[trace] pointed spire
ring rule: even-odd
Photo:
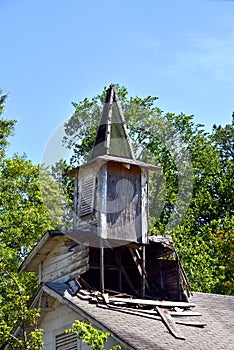
[[[114,86],[110,85],[106,92],[106,97],[101,118],[98,129],[94,145],[91,156],[91,160],[92,159],[98,156],[107,155],[121,157],[126,158],[135,159],[134,155],[129,138],[123,113],[120,104],[116,90]]]

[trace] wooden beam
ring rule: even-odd
[[[185,338],[182,333],[181,333],[177,330],[176,325],[174,321],[170,315],[169,311],[167,309],[156,306],[157,311],[159,315],[160,315],[162,320],[170,332],[174,337],[178,339],[182,339],[184,340]]]
[[[206,326],[206,323],[202,322],[196,322],[188,321],[184,321],[176,320],[177,325],[178,324],[197,327],[202,327],[202,328]]]
[[[145,257],[145,245],[143,245],[142,248],[142,282],[141,289],[142,287],[141,294],[142,298],[145,298],[145,294],[146,278],[146,273],[145,268],[146,264]]]
[[[135,299],[128,298],[114,297],[110,297],[109,300],[110,303],[121,302],[129,304],[135,304],[146,305],[163,307],[174,308],[172,307],[188,308],[195,307],[195,305],[196,304],[187,302],[167,301],[153,300],[145,299],[133,298]]]
[[[164,277],[164,273],[162,260],[159,261],[160,275],[160,285],[162,293],[161,292],[161,297],[164,298],[165,298],[165,292]]]
[[[77,229],[77,223],[78,207],[78,172],[75,173],[74,182],[74,202],[73,219],[73,228],[74,230]]]
[[[122,292],[122,272],[120,268],[118,266],[118,284],[119,292]],[[122,250],[118,250],[118,254],[117,252],[119,259],[120,264],[122,260]]]
[[[182,264],[181,263],[180,259],[176,251],[174,251],[174,254],[178,264],[179,269],[181,274],[182,280],[184,282],[186,291],[187,292],[187,296],[190,297],[191,295],[191,286],[189,282],[188,278]]]
[[[142,265],[140,264],[140,260],[141,258],[137,249],[134,249],[129,247],[129,250],[136,265],[140,275],[142,278],[142,284],[141,297],[144,298],[145,298],[145,285],[149,291],[150,289],[149,284],[147,280],[147,275],[145,269],[145,246],[143,246],[142,257]]]
[[[104,287],[105,289],[104,282],[104,248],[102,245],[100,248],[100,285],[101,293],[104,293]]]
[[[145,317],[158,320],[160,319],[160,316],[158,316],[157,311],[154,311],[150,312],[150,310],[146,311],[148,310],[133,309],[135,308],[126,307],[115,305],[107,304],[109,305],[104,305],[99,303],[97,306],[101,308],[108,308],[115,311],[131,314],[142,317]]]
[[[127,271],[126,270],[122,264],[120,260],[118,255],[115,252],[114,255],[115,253],[115,258],[118,266],[123,274],[129,286],[136,294],[137,295],[139,294],[137,290],[135,288],[131,280],[128,275]],[[121,299],[120,297],[119,299]]]
[[[140,316],[148,315],[151,316],[157,316],[158,314],[157,310],[155,309],[150,309],[152,310],[138,308],[136,309],[132,307],[121,306],[113,304],[109,304],[108,307],[112,309],[115,309],[121,311],[126,311],[131,312]],[[187,311],[180,312],[176,311],[170,311],[169,309],[169,312],[171,316],[184,317],[198,316],[202,316],[202,314],[197,312]],[[179,323],[183,321],[178,321]],[[177,323],[177,321],[174,322]],[[108,301],[109,303],[109,298]]]
[[[108,293],[102,293],[102,296],[105,303],[108,304],[109,302],[109,298]]]
[[[197,316],[202,316],[202,314],[198,312],[188,311],[178,312],[180,311],[170,311],[170,315],[172,316],[179,317],[184,317],[188,316],[186,317]]]

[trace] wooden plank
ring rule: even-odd
[[[118,288],[119,292],[122,292],[122,272],[120,268],[118,268]],[[117,251],[116,254],[118,255],[118,259],[121,264],[122,262],[122,251],[121,249]]]
[[[55,270],[50,273],[46,273],[44,270],[43,279],[44,282],[49,281],[66,281],[73,278],[70,277],[74,275],[77,276],[87,271],[89,267],[88,265],[89,259],[88,257],[84,257],[84,258],[78,261],[71,264],[64,265],[64,266],[57,270]]]
[[[142,273],[141,290],[141,297],[144,298],[145,298],[145,289],[146,285],[148,288],[149,286],[146,280],[146,273],[145,266],[146,268],[145,252],[145,245],[143,245],[142,248]]]
[[[102,295],[104,293],[105,285],[104,267],[104,250],[103,246],[101,247],[100,248],[100,287]]]
[[[43,265],[43,269],[44,275],[45,276],[51,273],[55,273],[57,271],[61,270],[65,270],[67,267],[72,269],[72,266],[75,265],[79,264],[79,261],[81,261],[85,259],[88,259],[88,252],[85,248],[81,250],[76,253],[68,255],[70,256],[65,256],[65,258],[53,263],[53,259],[51,259],[51,263],[47,265],[48,266]]]
[[[42,281],[43,277],[42,270],[43,272],[43,262],[40,262],[38,266],[38,283],[39,285]]]
[[[99,169],[98,176],[98,186],[97,193],[99,194],[97,197],[97,203],[95,208],[96,212],[96,215],[99,223],[97,227],[97,235],[102,238],[105,239],[107,238],[107,217],[106,219],[107,211],[106,205],[107,193],[107,165],[105,164]]]
[[[58,262],[67,260],[68,258],[77,254],[82,251],[87,250],[87,247],[82,246],[84,245],[80,245],[74,246],[70,251],[68,247],[63,244],[63,246],[59,246],[55,248],[57,249],[51,252],[43,263],[44,268],[48,268],[52,265]]]
[[[102,296],[106,304],[110,303],[109,302],[109,298],[108,293],[102,293]]]
[[[160,285],[162,293],[161,292],[161,297],[164,298],[165,298],[165,288],[164,284],[165,276],[163,267],[163,263],[162,260],[159,260],[159,264],[160,278]]]
[[[188,316],[186,317],[195,316],[202,316],[202,314],[198,312],[189,311],[179,312],[175,311],[171,311],[170,314],[172,316],[179,317],[183,316],[181,317]]]
[[[150,315],[155,316],[159,313],[156,312],[158,311],[154,309],[149,310],[145,309],[140,309],[138,308],[136,309],[124,306],[120,306],[113,304],[114,305],[109,304],[108,307],[116,309],[120,310],[118,311],[125,310],[129,310],[139,315]],[[169,311],[170,315],[172,316],[185,317],[198,316],[202,316],[202,314],[197,312],[188,311],[180,312],[173,311]],[[178,322],[176,321],[175,321],[176,323]]]
[[[142,242],[143,244],[147,244],[148,242],[148,174],[147,170],[143,169],[141,169],[141,224],[142,230],[141,234],[142,238]]]
[[[146,297],[145,296],[145,285],[149,291],[149,288],[150,290],[149,284],[146,278],[147,278],[147,275],[145,269],[145,247],[143,244],[143,252],[142,254],[144,258],[142,260],[143,268],[141,265],[139,259],[141,259],[140,254],[138,257],[139,252],[135,249],[135,250],[129,247],[129,250],[136,265],[140,275],[142,278],[142,298]],[[142,272],[144,271],[145,273]]]
[[[138,293],[133,284],[131,280],[128,275],[127,271],[126,270],[122,264],[120,260],[118,255],[115,252],[114,255],[115,253],[115,258],[118,266],[123,274],[130,288],[137,294],[138,294]],[[121,299],[118,301],[122,301],[121,298],[113,298],[115,299]],[[112,298],[111,298],[112,301],[114,299]]]
[[[70,272],[70,273],[65,274],[65,275],[63,274],[56,276],[56,279],[53,275],[54,278],[52,279],[51,277],[50,281],[61,282],[61,283],[65,283],[71,279],[73,279],[77,278],[77,276],[81,275],[86,272],[89,268],[88,263],[87,265],[81,266],[75,270]]]
[[[176,320],[175,322],[178,324],[190,326],[199,327],[205,327],[206,325],[206,323],[202,322],[196,322],[188,321],[184,321]]]
[[[108,308],[112,310],[129,314],[132,314],[137,316],[149,318],[157,320],[158,320],[162,319],[158,315],[156,311],[151,312],[153,313],[147,312],[151,310],[142,310],[126,307],[114,305],[108,304],[108,306],[103,304],[98,303],[98,305],[97,306],[101,308]]]
[[[182,264],[181,263],[180,259],[176,251],[174,251],[174,253],[176,257],[179,267],[181,273],[181,277],[185,285],[186,293],[187,291],[187,296],[190,297],[192,293],[191,292],[191,286],[189,282],[188,278]]]
[[[156,308],[164,323],[170,332],[174,337],[178,339],[182,339],[184,340],[185,338],[182,333],[177,330],[176,325],[174,321],[170,315],[169,311],[167,309],[163,308],[157,306]]]
[[[171,308],[176,307],[186,308],[195,307],[195,305],[196,304],[187,302],[167,301],[154,300],[144,299],[140,299],[136,298],[134,299],[126,298],[114,297],[110,297],[109,299],[110,303],[119,302],[121,302],[131,304],[150,305],[152,306],[167,307]]]
[[[81,293],[77,292],[76,295],[78,297],[83,300],[91,300],[92,298],[92,297],[88,295],[84,295]]]
[[[77,229],[77,225],[78,209],[78,172],[76,172],[74,178],[74,203],[73,220],[73,228],[74,230]]]
[[[127,307],[116,305],[110,305],[112,304],[107,305],[99,304],[96,298],[93,302],[98,303],[97,307],[104,308],[109,308],[115,311],[121,312],[134,315],[141,317],[145,317],[157,320],[162,319],[161,313],[160,315],[158,311],[159,310],[146,310],[138,309]],[[177,331],[175,323],[176,324],[186,325],[189,326],[202,327],[206,326],[206,323],[200,322],[184,321],[180,320],[176,320],[174,321],[170,316],[172,316],[170,311],[169,311],[165,309],[161,309],[164,314],[168,311],[167,316],[167,323],[168,321],[167,328],[172,327],[174,328],[170,329],[171,334],[173,329],[173,335],[180,339],[184,339],[183,335]],[[165,324],[165,319],[163,321]],[[186,314],[185,311],[184,314]],[[169,316],[168,315],[169,312]]]

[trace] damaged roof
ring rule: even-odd
[[[67,284],[51,282],[47,282],[42,287],[44,292],[79,314],[92,323],[93,319],[105,329],[113,334],[125,349],[143,350],[148,349],[161,350],[196,349],[232,350],[234,345],[233,340],[234,324],[233,320],[234,302],[234,297],[220,295],[200,293],[195,293],[191,299],[196,305],[196,311],[202,313],[202,320],[206,323],[206,327],[202,327],[186,326],[181,324],[177,324],[178,330],[184,334],[186,340],[176,339],[171,335],[159,317],[147,314],[139,315],[112,309],[104,305],[93,304],[81,299],[74,294]]]
[[[141,308],[141,304],[126,307],[126,301],[122,300],[120,305],[117,297],[114,303],[102,302],[90,303],[89,300],[82,300],[79,296],[79,292],[73,289],[69,282],[65,283],[59,282],[47,282],[41,284],[39,291],[32,301],[31,307],[37,306],[38,295],[45,294],[71,309],[90,322],[101,326],[100,328],[106,331],[111,332],[124,349],[133,349],[138,350],[152,349],[156,350],[199,349],[220,350],[225,349],[230,350],[234,348],[233,338],[234,328],[234,297],[230,296],[219,295],[200,293],[194,293],[190,299],[187,307],[191,306],[191,311],[201,315],[200,317],[194,316],[172,317],[175,323],[179,334],[183,335],[185,339],[178,339],[172,335],[166,327],[160,314],[155,311],[155,306],[146,306],[141,313],[137,311]],[[44,260],[51,248],[56,242],[69,239],[58,231],[50,231],[46,233],[21,266],[19,271],[37,271],[37,267],[40,262]],[[159,256],[169,254],[173,249],[173,242],[169,236],[154,236],[149,238],[153,245],[160,245],[157,249]],[[141,300],[143,304],[148,304],[148,300]],[[137,302],[137,299],[132,299],[131,303]],[[167,309],[161,305],[160,309]],[[175,301],[172,305],[177,305]],[[175,306],[175,311],[179,307]],[[207,326],[202,327],[203,323]],[[186,322],[191,324],[185,325]]]
[[[56,242],[63,241],[69,239],[74,239],[73,235],[73,231],[68,232],[67,235],[58,230],[48,230],[44,235],[22,263],[19,268],[18,272],[21,273],[25,271],[32,272],[38,272],[38,266],[45,258],[49,253],[54,246],[55,246]],[[166,235],[164,236],[149,236],[149,240],[153,242],[157,245],[158,253],[162,252],[161,255],[166,255],[171,253],[174,251],[172,238]],[[135,244],[137,247],[138,245],[136,242]],[[80,236],[83,233],[79,233]]]

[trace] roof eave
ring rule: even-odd
[[[86,163],[79,166],[71,170],[64,174],[63,173],[63,177],[75,177],[78,175],[79,169],[84,169],[84,168],[93,166],[97,164],[101,166],[107,162],[110,161],[124,164],[133,165],[139,166],[140,168],[145,169],[151,173],[154,172],[162,173],[162,168],[158,166],[156,166],[152,164],[145,163],[141,161],[129,158],[119,157],[120,156],[101,155],[103,156],[98,156],[92,159]]]
[[[56,239],[55,237],[59,237],[64,236],[62,232],[55,230],[50,230],[45,233],[45,234],[37,244],[31,251],[24,261],[23,261],[18,270],[19,275],[20,274],[25,271],[32,272],[37,272],[38,266],[44,259],[48,254],[53,246]]]

